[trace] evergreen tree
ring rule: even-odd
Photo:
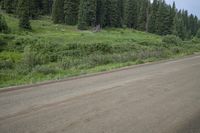
[[[5,19],[1,13],[0,15],[0,33],[7,33],[8,31],[8,27],[6,22]]]
[[[53,4],[52,15],[52,19],[54,23],[63,23],[64,21],[64,0],[55,0]]]
[[[146,31],[147,29],[148,17],[149,13],[148,15],[149,7],[149,1],[147,0],[141,0],[139,4],[140,4],[139,12],[138,16],[139,14],[138,19],[138,24],[137,29],[142,31]]]
[[[176,15],[174,21],[174,27],[173,34],[180,37],[180,38],[184,40],[185,39],[187,35],[186,34],[186,27],[185,27],[183,19],[181,15],[181,11],[179,11]]]
[[[78,29],[83,30],[88,28],[88,26],[95,26],[96,22],[96,15],[97,1],[95,0],[80,0],[79,12],[78,19]]]
[[[159,6],[157,14],[157,19],[155,23],[156,27],[156,33],[160,35],[166,35],[171,33],[171,28],[172,30],[171,26],[170,17],[170,6],[165,3],[165,1],[161,1],[161,0],[159,2]]]
[[[51,10],[50,8],[51,8],[50,0],[42,0],[42,14],[50,14]]]
[[[96,25],[100,25],[100,27],[104,27],[105,25],[105,19],[106,9],[105,0],[97,0],[96,16]]]
[[[103,13],[105,13],[103,26],[106,27],[107,26],[111,26],[111,8],[112,0],[105,0],[105,3],[104,8],[105,12]]]
[[[155,24],[157,20],[157,16],[158,10],[159,5],[158,0],[154,0],[152,6],[151,10],[150,15],[149,23],[148,30],[150,33],[156,33],[156,25]]]
[[[131,28],[135,28],[136,30],[137,24],[137,0],[128,0],[126,4],[125,19],[125,23],[127,27]]]
[[[36,19],[38,17],[39,13],[39,8],[38,10],[39,7],[38,0],[29,0],[29,17],[33,19]]]
[[[118,6],[119,10],[120,20],[121,24],[124,24],[124,17],[125,7],[124,9],[125,5],[125,0],[118,0]]]
[[[31,29],[30,23],[29,20],[29,7],[30,3],[29,2],[31,1],[23,0],[19,0],[18,7],[19,22],[19,27],[22,28],[27,29]]]
[[[64,10],[65,22],[66,24],[73,25],[77,24],[78,18],[78,14],[79,0],[64,0]]]
[[[14,7],[13,6],[14,0],[4,0],[4,7],[7,13],[13,13],[13,9]]]
[[[174,1],[171,9],[170,7],[170,13],[169,24],[170,28],[169,26],[170,30],[170,34],[172,34],[173,33],[174,21],[176,14],[176,5]]]
[[[111,16],[110,21],[110,26],[113,27],[121,27],[122,26],[122,22],[120,14],[119,5],[119,0],[112,0],[111,3],[110,18]]]

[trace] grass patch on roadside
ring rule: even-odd
[[[190,41],[184,42],[173,36],[162,37],[157,35],[152,34],[129,29],[105,29],[99,32],[95,33],[91,31],[78,31],[75,26],[57,25],[53,24],[49,17],[44,17],[39,20],[31,21],[33,32],[25,31],[18,28],[18,19],[11,15],[4,14],[5,17],[11,30],[11,34],[0,34],[0,87],[6,87],[15,85],[30,84],[48,80],[55,80],[78,75],[106,71],[121,67],[167,59],[192,54],[200,51],[200,43],[199,39],[194,39]]]

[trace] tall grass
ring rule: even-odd
[[[13,16],[5,14],[4,15],[11,30],[11,34],[0,34],[0,87],[3,87],[22,84],[33,83],[51,79],[56,79],[88,73],[108,70],[124,66],[136,64],[179,56],[191,54],[200,51],[200,43],[199,39],[194,39],[191,41],[184,42],[173,36],[169,36],[163,37],[151,34],[130,29],[105,29],[99,32],[95,33],[91,31],[78,31],[75,26],[58,25],[54,25],[49,18],[43,18],[39,20],[31,21],[33,31],[24,31],[18,28],[18,20]]]

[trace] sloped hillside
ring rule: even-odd
[[[125,66],[159,60],[179,56],[191,54],[200,51],[200,45],[199,40],[195,38],[191,41],[185,42],[174,36],[167,36],[163,37],[152,34],[129,29],[119,29],[112,28],[104,29],[99,32],[93,32],[93,30],[83,31],[77,30],[76,26],[57,25],[53,24],[49,17],[44,17],[38,20],[31,21],[32,31],[23,30],[18,28],[18,19],[11,15],[3,14],[10,29],[10,34],[0,34],[0,87],[3,87],[22,84],[28,84],[51,79],[59,79],[71,76],[101,71],[104,71]]]

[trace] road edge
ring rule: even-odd
[[[142,64],[127,66],[119,68],[114,69],[112,70],[100,72],[87,74],[78,76],[70,77],[62,79],[56,80],[51,80],[37,83],[24,85],[14,86],[2,88],[0,88],[0,93],[8,92],[13,91],[21,90],[35,87],[51,84],[63,82],[79,79],[90,77],[106,74],[107,74],[120,71],[132,69],[145,66],[159,64],[168,62],[172,61],[176,61],[178,60],[190,58],[200,56],[200,53],[195,53],[191,55],[181,56],[183,57],[177,57],[169,59],[166,59],[158,61],[153,62],[149,62]]]

